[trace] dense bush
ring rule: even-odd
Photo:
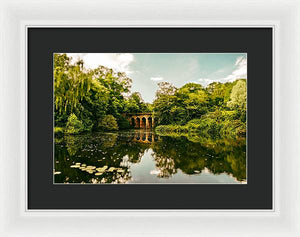
[[[84,127],[82,122],[79,120],[78,119],[76,115],[72,113],[69,117],[67,121],[66,127],[65,129],[65,133],[68,134],[78,134],[84,131]]]
[[[129,121],[125,118],[125,117],[121,116],[120,117],[117,121],[119,129],[122,130],[133,128]]]
[[[155,128],[155,131],[161,134],[174,133],[185,133],[189,132],[187,126],[175,125],[160,125]]]
[[[54,132],[56,137],[62,137],[64,133],[64,128],[60,127],[54,127]]]
[[[198,136],[214,138],[223,137],[229,137],[246,136],[246,124],[240,120],[236,118],[238,114],[234,111],[216,111],[207,114],[201,117],[201,119],[194,119],[190,121],[184,125],[161,125],[155,128],[157,133],[164,135],[170,134],[174,135],[176,134],[181,135],[188,134],[192,136]]]
[[[106,131],[112,131],[117,130],[119,129],[117,121],[114,117],[115,116],[110,115],[106,115],[104,118],[99,121],[98,125],[98,129]]]

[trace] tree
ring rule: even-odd
[[[175,118],[171,116],[172,112],[172,109],[176,104],[177,97],[173,95],[160,95],[154,102],[154,107],[155,117],[159,118],[158,119],[158,124],[168,124],[173,123]]]
[[[176,104],[177,97],[175,95],[177,88],[170,83],[168,82],[161,82],[157,84],[159,87],[156,93],[156,98],[154,101],[153,105],[153,109],[155,113],[155,115],[158,119],[158,124],[169,124],[173,122],[174,122],[172,116],[171,118],[172,109]]]
[[[178,89],[169,83],[161,83],[157,92],[153,107],[156,115],[159,119],[158,124],[184,124],[190,120],[195,118],[199,118],[208,111],[208,103],[209,105],[208,95],[206,91],[201,84],[193,83],[187,83],[182,87]]]
[[[159,84],[158,82],[158,87],[159,87],[156,93],[156,98],[158,98],[165,95],[169,96],[174,95],[177,90],[177,88],[170,83],[168,82],[160,82]]]
[[[206,136],[214,138],[219,137],[228,137],[245,136],[246,132],[246,81],[241,79],[234,82],[222,83],[215,82],[210,84],[207,88],[203,88],[200,84],[194,83],[188,83],[176,90],[172,90],[171,84],[162,84],[162,88],[159,88],[156,99],[153,104],[155,115],[159,119],[157,125],[164,125],[157,127],[157,130],[164,131],[167,133],[180,133],[197,134],[196,136],[206,137]]]
[[[81,121],[79,120],[78,119],[76,115],[72,113],[69,117],[66,125],[65,133],[70,134],[77,134],[81,133],[84,129],[84,127]]]
[[[98,128],[101,130],[109,131],[118,130],[118,126],[117,121],[114,116],[110,115],[106,115],[103,119],[100,120],[98,124]]]
[[[129,92],[131,87],[132,80],[124,73],[118,72],[113,71],[113,70],[103,66],[100,66],[94,70],[93,71],[93,78],[98,81],[106,88],[107,88],[109,94],[108,101],[107,109],[106,113],[109,114],[113,115],[114,117],[119,118],[124,111],[125,101],[124,94]]]
[[[208,96],[204,90],[198,90],[198,91],[191,93],[190,92],[187,96],[187,98],[183,103],[183,107],[186,108],[187,113],[187,117],[186,120],[188,121],[195,118],[199,118],[204,114],[208,112]]]
[[[124,111],[126,113],[131,113],[148,112],[149,110],[148,105],[144,102],[140,93],[139,92],[135,92],[131,94],[125,102],[125,106]]]
[[[240,109],[245,110],[246,108],[247,94],[246,81],[244,80],[238,80],[235,86],[233,86],[230,97],[230,101],[227,104],[229,108],[234,109]]]
[[[90,73],[84,69],[82,61],[77,61],[74,65],[70,64],[71,59],[64,54],[55,54],[54,59],[54,91],[55,107],[58,111],[59,115],[65,112],[72,113],[76,109],[80,108],[80,101],[86,96],[89,91],[91,86],[92,80]]]
[[[112,115],[122,126],[120,127],[127,127],[126,122],[122,117],[122,115],[127,107],[126,104],[125,94],[130,92],[131,80],[125,73],[115,71],[101,65],[94,70],[86,69],[82,60],[73,63],[71,58],[64,54],[54,54],[54,99],[55,109],[54,113],[55,121],[55,126],[65,128],[70,115],[74,114],[77,119],[81,121],[84,127],[84,130],[89,131],[98,127],[98,121],[103,119],[107,115]],[[136,93],[132,95],[132,100],[138,107],[138,112],[147,108],[140,95]]]

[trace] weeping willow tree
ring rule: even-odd
[[[70,58],[68,58],[66,54],[60,55],[55,53],[54,62],[54,87],[55,109],[59,110],[60,115],[63,112],[73,112],[78,106],[85,96],[86,97],[91,87],[92,81],[92,76],[91,72],[84,69],[83,65],[83,61],[77,61],[75,65],[70,64]]]
[[[87,131],[97,126],[106,115],[111,115],[118,121],[119,125],[124,124],[122,114],[126,109],[126,94],[130,93],[131,81],[124,72],[117,72],[112,69],[100,65],[95,69],[86,69],[82,60],[75,62],[65,54],[54,54],[54,84],[55,126],[60,127],[65,127],[70,116],[75,115],[79,122],[82,122],[84,129],[81,131]]]

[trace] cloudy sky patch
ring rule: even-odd
[[[167,81],[171,83],[176,87],[180,87],[189,82],[195,82],[205,86],[213,82],[230,82],[242,78],[247,79],[247,53],[157,53],[77,53],[67,54],[75,59],[74,60],[83,59],[86,67],[93,69],[101,65],[108,67],[120,72],[125,72],[132,80],[132,92],[140,92],[145,102],[152,102],[155,98],[155,93],[158,88],[158,82]]]
[[[221,80],[221,81],[230,82],[234,81],[241,78],[246,79],[247,77],[247,58],[244,56],[240,56],[242,57],[238,57],[235,63],[235,68],[230,75],[229,75]]]
[[[110,68],[111,68],[119,72],[124,72],[128,75],[132,74],[134,72],[130,69],[130,65],[134,60],[134,55],[130,53],[70,53],[66,55],[73,57],[73,61],[78,61],[76,60],[81,59],[84,61],[85,67],[92,69],[96,68],[100,65]]]
[[[151,77],[150,80],[155,81],[161,81],[165,78],[161,77]]]

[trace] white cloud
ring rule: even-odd
[[[134,57],[133,54],[127,53],[67,53],[67,55],[73,58],[73,61],[77,61],[78,59],[82,59],[84,62],[86,68],[94,69],[101,65],[106,67],[111,68],[119,72],[124,72],[128,75],[133,73],[134,72],[130,70],[130,63],[134,61]]]
[[[222,81],[229,82],[231,82],[237,79],[242,79],[240,78],[246,79],[247,77],[247,58],[246,58],[242,56],[240,57],[238,57],[235,63],[235,68],[231,74],[226,77],[222,79]]]
[[[202,85],[206,86],[213,82],[223,82],[221,83],[228,82],[232,82],[238,79],[247,79],[247,58],[243,56],[240,57],[239,56],[235,62],[235,66],[234,69],[231,74],[226,77],[218,79],[214,79],[204,78],[199,78],[198,80]]]
[[[152,175],[159,175],[161,172],[162,171],[156,170],[151,170],[150,173]]]
[[[160,81],[164,79],[163,77],[151,77],[150,80],[155,81]]]
[[[199,78],[198,80],[200,83],[201,84],[204,86],[206,86],[213,82],[217,81],[218,80],[214,80],[207,78]]]
[[[199,84],[199,81],[195,81],[191,80],[191,81],[186,82],[189,83],[195,83]]]

